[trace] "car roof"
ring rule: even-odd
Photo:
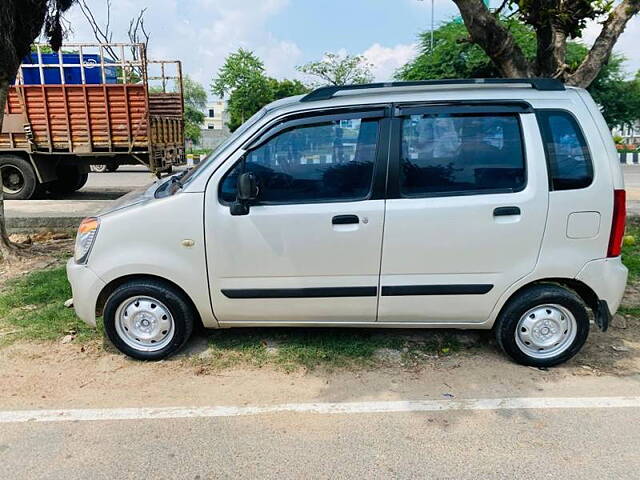
[[[283,98],[268,105],[264,108],[269,113],[294,113],[298,111],[319,110],[332,108],[395,103],[471,101],[487,101],[514,100],[525,101],[533,104],[542,102],[546,103],[574,97],[578,88],[568,86],[561,89],[536,89],[525,83],[468,83],[452,84],[448,83],[414,84],[408,83],[372,84],[371,89],[366,85],[357,85],[357,89],[345,88],[337,91],[329,97],[321,95],[319,100],[306,100],[312,94]]]

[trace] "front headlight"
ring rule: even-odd
[[[98,218],[94,217],[88,217],[83,220],[80,225],[77,234],[75,245],[75,252],[74,257],[77,264],[86,264],[88,260],[88,257],[96,237],[100,222]]]

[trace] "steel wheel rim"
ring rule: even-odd
[[[515,333],[515,341],[521,351],[532,358],[543,359],[554,357],[563,353],[571,346],[577,335],[577,323],[573,314],[563,306],[555,304],[544,304],[528,310],[519,320]]]
[[[2,187],[4,192],[10,194],[18,194],[25,188],[25,178],[21,171],[13,165],[4,165],[0,167],[0,173],[2,181]]]
[[[90,168],[92,172],[99,173],[104,173],[107,169],[107,168],[106,164],[102,164],[100,165],[91,165]]]
[[[175,323],[169,309],[161,302],[151,297],[145,296],[137,296],[129,298],[121,303],[116,310],[115,317],[115,326],[118,336],[129,346],[139,351],[154,352],[165,348],[171,341],[175,334]]]

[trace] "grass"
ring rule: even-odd
[[[426,355],[447,355],[457,351],[460,347],[454,334],[420,330],[408,334],[404,331],[390,330],[358,329],[305,328],[289,329],[243,328],[210,332],[208,340],[209,348],[207,355],[194,361],[200,363],[207,368],[224,368],[241,365],[254,366],[276,365],[289,371],[300,367],[313,368],[320,366],[339,367],[375,365],[381,361],[375,354],[379,349],[391,349],[398,352],[403,363],[410,365]],[[63,267],[29,273],[21,278],[9,282],[0,293],[0,345],[16,340],[39,341],[55,341],[74,331],[77,343],[99,338],[100,332],[89,327],[76,317],[73,309],[65,308],[63,302],[72,296]],[[636,238],[635,242],[626,241],[623,250],[623,260],[630,272],[629,282],[640,282],[640,220],[630,219],[627,226],[627,234]],[[640,305],[621,307],[621,313],[640,318]]]
[[[628,219],[625,235],[634,237],[634,242],[625,241],[622,252],[623,261],[629,270],[629,282],[637,282],[640,278],[640,222],[637,218]]]
[[[71,297],[71,290],[66,278],[64,267],[50,269],[33,272],[21,278],[10,281],[0,293],[0,342],[5,343],[19,339],[34,341],[47,341],[56,340],[73,331],[79,341],[87,340],[98,336],[97,332],[78,319],[72,309],[64,307],[64,302]]]
[[[215,331],[209,338],[209,354],[203,363],[210,367],[223,368],[238,365],[262,366],[268,364],[273,364],[288,370],[293,370],[302,366],[311,369],[320,366],[326,366],[338,368],[353,366],[364,366],[380,363],[381,359],[374,354],[381,349],[391,349],[399,352],[403,363],[409,364],[419,357],[427,355],[447,355],[457,351],[460,347],[454,336],[447,334],[415,332],[410,336],[400,330],[346,329],[332,328],[298,328],[294,329],[278,328],[264,329],[236,329]]]
[[[205,359],[193,360],[208,368],[218,369],[241,365],[258,367],[272,365],[291,371],[301,367],[312,368],[323,366],[337,368],[358,365],[363,366],[381,362],[374,354],[377,350],[385,348],[399,351],[403,363],[409,364],[424,355],[448,355],[458,350],[459,346],[455,338],[449,334],[429,332],[412,332],[410,337],[404,331],[392,330],[341,329],[329,328],[307,328],[289,329],[243,328],[209,332],[208,342],[209,350]],[[92,329],[76,317],[73,309],[64,307],[64,302],[72,296],[64,268],[60,267],[33,272],[9,282],[0,293],[0,344],[7,344],[17,340],[36,341],[57,341],[67,334],[74,332],[75,342],[80,343],[101,337],[100,330]]]

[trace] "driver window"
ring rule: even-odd
[[[263,145],[247,154],[244,160],[235,165],[222,180],[220,188],[221,201],[228,203],[235,202],[237,179],[241,172],[253,172],[256,176],[259,189],[259,203],[279,204],[365,200],[371,191],[378,133],[378,119],[346,119],[341,120],[295,127],[278,134]]]

